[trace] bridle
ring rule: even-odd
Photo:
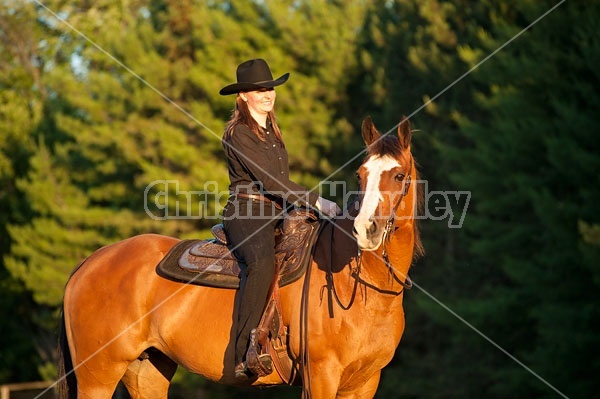
[[[406,177],[403,182],[403,187],[400,196],[394,206],[390,215],[386,223],[382,239],[382,257],[387,268],[395,281],[403,287],[396,295],[402,293],[403,289],[411,289],[413,285],[412,281],[407,274],[405,281],[402,281],[397,275],[394,268],[389,259],[389,256],[387,252],[386,245],[390,241],[391,235],[397,228],[395,225],[396,217],[396,212],[402,201],[407,194],[411,183],[411,175],[414,161],[411,157],[410,167]]]
[[[362,261],[362,252],[359,248],[357,258],[357,266],[351,271],[351,275],[355,280],[351,297],[349,303],[345,306],[341,301],[336,290],[333,278],[332,266],[333,258],[333,232],[335,228],[335,219],[328,220],[332,224],[331,228],[330,251],[330,258],[326,275],[327,285],[328,293],[328,306],[330,318],[334,318],[332,297],[336,299],[337,304],[344,310],[348,310],[352,305],[356,297],[357,289],[359,283],[382,294],[389,295],[398,296],[406,290],[410,290],[413,285],[412,281],[408,275],[403,281],[397,274],[390,260],[386,247],[391,238],[391,234],[396,231],[397,227],[395,226],[396,218],[396,212],[410,188],[411,181],[411,177],[414,161],[411,156],[410,168],[403,182],[402,190],[398,199],[394,205],[391,213],[386,222],[384,231],[382,237],[382,255],[383,261],[394,281],[400,284],[402,288],[396,291],[379,288],[373,284],[366,281],[360,276]],[[360,197],[355,201],[360,202]]]

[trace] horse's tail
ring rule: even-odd
[[[64,307],[61,312],[60,328],[57,354],[58,356],[58,379],[57,383],[58,399],[77,399],[77,380],[73,369],[73,365],[66,331],[64,312]]]

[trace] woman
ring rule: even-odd
[[[289,72],[274,80],[268,65],[263,59],[253,59],[239,65],[236,72],[238,83],[230,84],[219,91],[221,95],[237,94],[234,112],[226,127],[222,141],[228,164],[231,196],[224,211],[224,226],[236,256],[247,266],[240,289],[235,352],[235,377],[240,380],[252,377],[252,371],[247,369],[245,357],[251,330],[257,327],[263,312],[271,282],[274,277],[274,266],[275,228],[283,215],[282,209],[293,204],[314,207],[330,218],[340,212],[340,208],[333,202],[323,198],[290,180],[289,175],[288,155],[275,117],[274,108],[276,97],[274,87],[285,83],[289,76]]]

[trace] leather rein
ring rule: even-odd
[[[385,265],[394,280],[403,287],[398,291],[383,289],[376,286],[362,279],[360,275],[362,260],[362,252],[359,248],[357,259],[357,265],[351,272],[351,276],[355,279],[350,301],[346,306],[342,303],[336,290],[332,272],[333,252],[333,232],[335,228],[335,218],[328,221],[333,224],[331,228],[330,251],[330,259],[326,275],[328,294],[328,307],[330,319],[334,317],[333,310],[333,304],[332,297],[343,310],[347,310],[351,307],[355,300],[358,286],[359,283],[376,291],[381,294],[397,296],[401,294],[406,290],[410,290],[413,286],[412,279],[407,275],[404,281],[397,275],[395,269],[390,261],[386,246],[390,242],[391,234],[398,228],[395,226],[396,216],[396,212],[405,196],[407,195],[411,182],[411,176],[413,165],[413,160],[411,159],[410,169],[403,183],[403,187],[400,196],[396,202],[389,217],[386,222],[384,232],[382,238],[382,257]]]

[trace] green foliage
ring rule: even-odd
[[[278,88],[278,116],[288,148],[294,179],[312,188],[329,175],[354,187],[353,176],[364,150],[359,131],[361,120],[370,114],[383,132],[393,132],[402,115],[410,115],[414,133],[412,148],[429,191],[466,190],[472,194],[464,225],[459,229],[448,228],[448,220],[422,222],[422,232],[428,256],[410,271],[419,288],[406,296],[407,329],[395,359],[385,370],[377,397],[558,397],[549,384],[570,397],[591,397],[597,392],[598,310],[597,290],[600,283],[599,152],[597,137],[600,40],[595,23],[600,16],[598,2],[568,1],[468,75],[464,74],[553,6],[554,2],[402,0],[332,1],[174,1],[152,0],[85,2],[45,1],[46,6],[66,19],[81,35],[36,3],[7,0],[0,4],[0,273],[2,330],[0,382],[50,377],[57,311],[70,270],[97,248],[138,233],[155,232],[185,238],[205,236],[214,219],[207,218],[197,201],[187,204],[186,190],[227,192],[227,175],[219,137],[234,105],[233,97],[221,97],[217,90],[235,79],[235,66],[245,58],[267,58],[275,76],[291,71],[290,82]],[[215,385],[180,371],[170,395],[185,398],[190,390],[218,398],[249,393]],[[258,397],[298,396],[298,390],[287,388],[251,392]],[[207,213],[218,215],[223,199],[209,201]],[[203,218],[154,220],[178,212]]]
[[[598,363],[591,354],[598,343],[593,332],[598,323],[597,290],[598,250],[592,247],[596,220],[598,151],[594,128],[597,124],[597,68],[592,67],[598,56],[598,36],[591,21],[597,17],[597,5],[565,4],[531,30],[461,81],[454,81],[555,4],[527,2],[518,4],[388,1],[369,13],[363,35],[364,47],[360,56],[365,77],[353,88],[371,100],[369,113],[379,114],[393,126],[398,107],[405,113],[424,107],[411,121],[419,129],[413,141],[416,155],[430,189],[467,190],[473,194],[463,230],[449,230],[446,222],[425,222],[423,231],[428,257],[413,268],[412,275],[430,294],[474,326],[471,330],[429,297],[410,292],[407,298],[407,328],[396,359],[384,373],[380,396],[475,397],[497,395],[504,397],[553,397],[557,393],[478,334],[475,328],[567,395],[581,396],[594,391],[594,379],[588,375],[598,371]],[[456,83],[431,104],[426,103],[451,84]],[[570,366],[554,367],[565,358]],[[397,384],[398,376],[411,383]],[[576,365],[575,357],[586,360]]]
[[[490,82],[487,90],[478,92],[476,106],[480,114],[474,118],[466,117],[459,122],[469,145],[452,153],[461,166],[453,173],[454,182],[473,193],[473,207],[466,228],[472,239],[468,245],[474,261],[500,279],[500,284],[485,289],[485,298],[476,302],[487,305],[479,313],[487,318],[489,335],[513,355],[523,361],[545,381],[570,397],[586,396],[594,387],[593,377],[600,369],[600,364],[592,354],[598,344],[594,331],[598,321],[596,269],[600,259],[583,239],[577,223],[597,223],[598,179],[599,149],[594,130],[599,122],[597,112],[599,98],[592,88],[598,84],[597,67],[591,60],[600,56],[599,38],[592,21],[600,11],[598,5],[565,4],[560,10],[549,15],[520,40],[508,47],[473,75],[478,82]],[[549,388],[526,373],[511,372],[508,364],[487,373],[496,381],[509,374],[509,383],[495,384],[493,391],[501,393],[519,392],[523,395],[550,396]],[[499,38],[489,49],[500,46],[521,28],[519,21],[541,14],[552,4],[534,6],[526,2],[503,17],[504,22],[493,34]],[[499,317],[504,307],[498,305],[498,297],[506,304],[511,328],[517,320],[520,334],[511,334],[504,329],[507,318]],[[558,360],[569,367],[556,367]]]
[[[43,30],[28,23],[36,13],[31,5],[13,7],[4,1],[0,5],[0,266],[0,317],[3,321],[0,327],[0,382],[37,380],[37,366],[48,353],[43,344],[43,336],[47,336],[47,332],[40,333],[33,314],[39,306],[31,299],[32,295],[24,286],[23,281],[8,272],[1,258],[10,251],[12,240],[8,233],[8,224],[26,223],[30,210],[17,187],[16,181],[28,172],[29,158],[35,151],[35,135],[37,126],[44,117],[44,97],[47,93],[39,75],[47,49],[42,45],[37,45],[38,38],[43,34]]]

